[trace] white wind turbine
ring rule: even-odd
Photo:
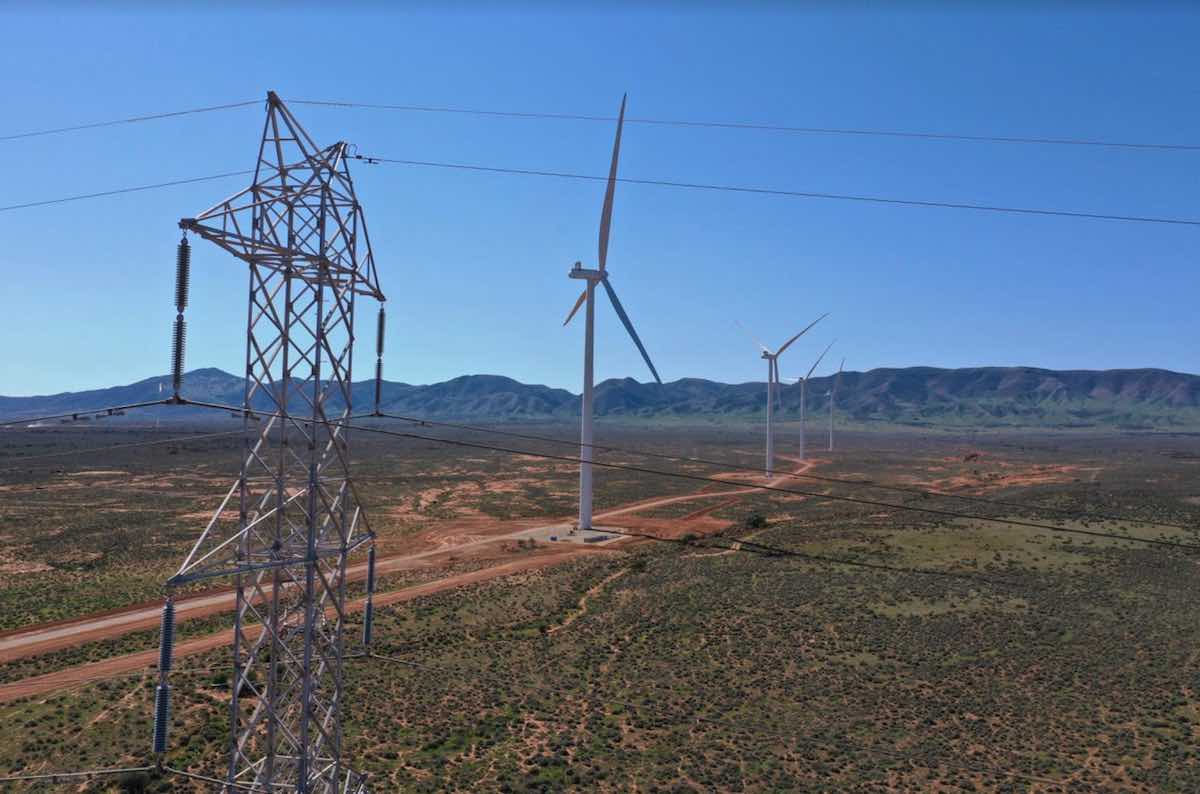
[[[592,519],[593,393],[594,322],[595,318],[595,288],[597,283],[602,284],[616,312],[657,382],[662,382],[647,352],[609,281],[606,266],[607,253],[611,223],[626,95],[622,100],[600,222],[598,248],[598,269],[585,269],[577,261],[569,274],[570,278],[584,280],[587,284],[563,324],[567,325],[586,302],[585,319],[584,367],[581,413],[580,490],[578,529],[591,529]]]
[[[761,357],[768,361],[767,398],[767,428],[765,474],[769,478],[773,475],[774,452],[774,419],[773,414],[779,380],[778,358],[795,341],[828,315],[828,312],[819,317],[773,352],[752,336],[761,351]]]
[[[834,413],[837,387],[844,367],[845,359],[843,358],[840,363],[838,372],[834,378],[829,391],[827,395],[829,399],[829,436],[828,451],[832,452],[834,448]]]
[[[801,408],[800,425],[800,436],[799,457],[801,461],[805,460],[806,450],[806,383],[836,340],[833,341],[823,351],[804,377],[800,379],[801,391],[800,410]]]

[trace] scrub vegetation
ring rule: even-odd
[[[1200,439],[1180,435],[996,435],[846,435],[833,455],[820,449],[815,475],[857,480],[856,486],[794,478],[779,487],[968,513],[963,519],[767,492],[665,505],[613,521],[673,542],[644,541],[378,608],[374,653],[347,662],[345,739],[353,767],[367,771],[378,791],[847,791],[1196,791],[1200,786],[1196,746],[1200,725],[1196,552],[997,523],[987,518],[1010,517],[1111,534],[1200,544],[1196,531],[1138,524],[1138,520],[1198,526]],[[103,469],[78,459],[49,470],[30,461],[2,494],[5,565],[26,565],[25,573],[0,577],[3,618],[13,627],[104,608],[88,595],[105,591],[108,608],[154,597],[162,577],[203,523],[201,512],[229,482],[237,443],[195,442],[193,448],[105,457]],[[364,439],[357,449],[364,497],[385,546],[400,549],[431,527],[464,522],[557,520],[570,515],[574,472],[570,465],[428,444]],[[155,678],[149,670],[0,705],[0,775],[147,762]],[[228,741],[226,653],[216,650],[177,660],[170,765],[219,776]],[[757,464],[753,432],[612,429],[603,432],[616,445]],[[705,484],[602,470],[599,510],[658,497],[699,493]],[[0,666],[0,681],[155,645],[153,631]],[[206,791],[202,785],[150,775],[71,784],[72,791]],[[865,481],[983,496],[1041,508],[1032,510],[871,489]],[[67,564],[50,558],[52,531],[94,558]],[[193,636],[226,626],[224,615],[181,624]],[[1122,520],[1066,518],[1048,508],[1120,515]],[[393,580],[384,589],[404,587],[437,575],[425,570]],[[358,637],[360,613],[352,613],[347,636]],[[637,461],[652,468],[679,468],[666,461]],[[521,448],[573,452],[520,441]],[[570,438],[568,427],[536,428]],[[88,444],[114,441],[92,430]]]

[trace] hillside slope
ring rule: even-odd
[[[861,423],[949,426],[1093,427],[1180,429],[1200,428],[1200,376],[1153,369],[1093,371],[1056,371],[1024,367],[948,369],[909,367],[843,373],[838,389],[837,406],[842,415]],[[478,421],[568,419],[578,415],[578,397],[567,390],[527,384],[496,375],[470,375],[431,385],[384,382],[382,403],[386,412],[421,417]],[[633,420],[752,420],[765,412],[766,392],[764,383],[727,384],[690,377],[661,385],[626,379],[606,380],[597,386],[595,403],[598,416]],[[15,419],[159,399],[159,383],[169,383],[168,378],[150,378],[136,383],[104,389],[30,397],[0,397],[0,417]],[[232,405],[242,403],[243,379],[210,367],[187,373],[184,394],[193,399]],[[814,378],[808,386],[808,411],[824,413],[832,377]],[[780,405],[784,421],[799,417],[800,386],[788,385],[781,388]],[[374,382],[364,381],[354,384],[353,396],[356,406],[368,408],[373,400]],[[164,418],[196,418],[196,409],[163,411]],[[271,402],[261,393],[254,400],[255,408],[268,409]]]

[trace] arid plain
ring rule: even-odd
[[[801,790],[1195,791],[1200,783],[1194,748],[1200,717],[1196,553],[1169,543],[1198,544],[1200,437],[1182,434],[846,432],[832,453],[811,437],[809,461],[795,459],[793,425],[780,431],[781,470],[769,481],[751,469],[761,464],[761,430],[734,423],[696,428],[603,426],[599,442],[628,450],[738,464],[743,469],[609,451],[598,461],[712,479],[686,479],[621,469],[597,469],[597,525],[613,529],[595,544],[565,534],[574,503],[577,466],[536,454],[572,456],[570,426],[503,426],[504,431],[562,439],[568,445],[422,427],[423,435],[522,449],[525,456],[359,432],[353,466],[380,552],[375,656],[351,658],[346,669],[346,748],[380,790],[557,790],[567,787],[612,791]],[[74,425],[0,434],[0,722],[0,773],[143,764],[149,755],[158,617],[163,586],[232,480],[242,442],[236,435],[121,448],[90,457],[85,450],[178,437],[182,428]],[[227,747],[231,591],[198,589],[180,600],[171,758],[175,767],[220,776]],[[181,781],[138,772],[122,778],[64,784],[71,791],[183,791]],[[351,630],[346,651],[356,653],[364,568],[348,571]]]

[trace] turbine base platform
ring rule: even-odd
[[[522,538],[548,543],[561,544],[570,544],[592,546],[605,546],[615,541],[628,537],[622,529],[615,527],[594,526],[590,529],[576,529],[574,524],[565,523],[563,524],[534,528],[521,533]]]

